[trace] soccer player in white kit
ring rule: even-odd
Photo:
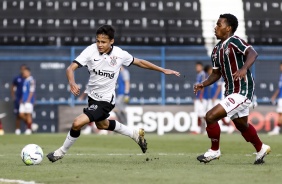
[[[88,69],[90,76],[85,94],[86,92],[88,95],[88,107],[83,109],[83,113],[74,119],[72,126],[62,146],[58,149],[48,154],[47,158],[52,162],[62,159],[66,153],[80,135],[80,131],[82,127],[90,122],[95,122],[98,129],[114,131],[131,138],[139,145],[143,153],[145,153],[147,149],[147,144],[143,134],[145,134],[144,129],[135,130],[122,124],[115,120],[108,120],[109,112],[115,107],[115,88],[120,69],[122,65],[129,66],[133,64],[143,68],[158,71],[168,75],[170,74],[180,76],[180,73],[176,71],[162,68],[142,59],[135,58],[127,52],[116,46],[113,46],[114,40],[114,35],[115,31],[113,27],[109,25],[104,25],[96,30],[96,43],[89,46],[81,53],[67,69],[66,72],[70,87],[70,91],[76,96],[80,94],[80,88],[76,83],[74,77],[74,71],[78,68],[84,66]]]

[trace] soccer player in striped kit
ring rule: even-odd
[[[249,69],[255,61],[258,55],[256,51],[248,44],[243,40],[234,34],[238,26],[238,20],[233,14],[221,14],[214,29],[216,38],[220,40],[218,44],[214,48],[212,52],[211,57],[213,68],[212,74],[203,82],[194,86],[194,92],[196,93],[206,87],[214,83],[222,77],[223,77],[225,84],[225,98],[221,102],[206,113],[206,119],[207,125],[206,129],[208,136],[211,140],[211,148],[205,153],[196,158],[201,162],[207,163],[215,159],[219,159],[221,155],[220,148],[220,128],[218,122],[221,119],[227,116],[231,118],[238,130],[239,130],[246,141],[252,143],[257,152],[254,164],[260,164],[264,163],[264,157],[271,151],[270,146],[262,143],[254,127],[248,123],[249,108],[254,94],[255,84],[251,73]]]

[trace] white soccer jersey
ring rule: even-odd
[[[89,83],[88,81],[87,87],[85,91],[89,96],[95,100],[100,101],[106,101],[110,103],[115,104],[115,89],[118,76],[122,65],[128,66],[132,63],[134,59],[132,55],[118,47],[113,46],[111,51],[107,54],[100,54],[97,48],[96,42],[86,48],[82,52],[75,60],[80,66],[86,66],[90,74]]]

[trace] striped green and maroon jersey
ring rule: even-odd
[[[232,36],[223,42],[219,42],[214,48],[211,55],[211,59],[213,64],[213,69],[219,69],[224,80],[225,84],[225,96],[229,95],[233,93],[238,93],[242,95],[247,97],[248,99],[252,100],[253,94],[254,94],[255,86],[254,80],[250,71],[251,70],[247,70],[247,76],[246,83],[243,79],[234,81],[232,74],[236,72],[237,70],[241,69],[244,64],[246,59],[245,54],[246,50],[251,46],[237,36]]]

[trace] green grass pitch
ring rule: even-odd
[[[0,178],[33,181],[37,183],[64,184],[78,183],[93,184],[161,184],[206,184],[263,184],[267,183],[272,184],[280,184],[282,181],[282,151],[281,136],[271,137],[264,135],[259,135],[265,143],[270,145],[272,149],[271,154],[266,157],[264,165],[252,165],[256,156],[252,153],[256,152],[250,143],[246,143],[242,137],[238,134],[221,136],[221,147],[222,155],[219,160],[215,160],[207,164],[200,163],[196,160],[196,156],[204,152],[209,148],[210,142],[206,135],[173,134],[161,136],[151,134],[147,134],[148,149],[146,154],[142,154],[140,149],[136,143],[129,138],[119,135],[97,136],[99,135],[82,135],[69,151],[67,155],[61,160],[55,163],[50,163],[46,157],[47,153],[56,149],[61,145],[65,138],[66,134],[36,134],[29,136],[8,134],[0,137]],[[25,166],[20,157],[20,151],[28,143],[34,143],[40,145],[45,153],[44,158],[41,164],[36,166]]]

